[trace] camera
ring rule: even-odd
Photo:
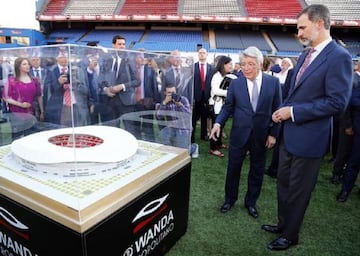
[[[174,93],[170,96],[172,96],[172,100],[176,102],[180,102],[181,100],[181,96],[175,93]]]
[[[67,73],[61,73],[60,76],[66,78],[66,81],[69,82],[70,80],[69,74]]]

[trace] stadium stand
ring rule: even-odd
[[[236,53],[250,45],[257,45],[264,53],[281,56],[297,56],[304,49],[296,38],[296,16],[303,7],[312,4],[324,4],[328,6],[332,14],[333,22],[332,36],[351,53],[353,57],[360,56],[359,28],[360,24],[360,7],[359,0],[291,0],[287,1],[279,0],[208,0],[204,1],[188,0],[58,0],[43,0],[43,5],[38,7],[37,14],[42,27],[47,28],[43,30],[44,39],[43,44],[68,43],[75,43],[83,45],[90,41],[94,41],[105,47],[111,47],[111,39],[116,34],[123,34],[127,39],[127,48],[136,50],[141,48],[151,51],[163,51],[167,52],[176,49],[186,52],[194,52],[200,45],[210,52],[223,52]],[[102,15],[110,17],[103,20]],[[147,17],[142,20],[136,17]],[[160,26],[164,27],[159,31]]]
[[[266,32],[269,36],[269,38],[273,44],[276,48],[278,54],[281,55],[285,55],[290,56],[294,55],[297,56],[299,52],[303,51],[303,47],[301,44],[297,39],[295,34],[290,32],[277,30],[271,30]]]
[[[62,13],[65,15],[81,15],[85,13],[89,15],[100,15],[104,14],[108,15],[113,14],[115,13],[118,6],[121,1],[115,0],[104,0],[100,1],[96,0],[71,0],[67,6],[66,7],[64,12]]]
[[[272,49],[269,44],[265,39],[265,38],[260,31],[244,31],[240,30],[240,37],[243,43],[245,48],[256,45],[260,50],[264,52],[271,53],[272,51]]]
[[[169,52],[174,50],[178,50],[184,52],[195,52],[197,49],[198,44],[195,42],[154,42],[148,41],[146,42],[140,42],[136,43],[133,49],[135,50],[144,49],[148,51],[157,52]],[[209,44],[204,42],[203,47],[209,49]]]
[[[222,30],[217,30],[215,31],[216,41],[216,48],[229,49],[243,49],[245,48],[243,43],[238,33],[234,31]]]
[[[50,0],[43,10],[43,14],[46,15],[58,15],[62,14],[65,8],[70,0]]]
[[[243,6],[237,4],[242,1],[232,0],[210,0],[202,1],[184,0],[183,11],[179,14],[188,15],[207,15],[214,16],[212,15],[221,16],[246,16]]]
[[[344,32],[336,34],[336,36],[333,36],[338,42],[340,44],[347,48],[353,58],[358,57],[360,56],[360,39],[359,34],[354,34],[347,31],[347,32],[342,31]]]
[[[201,30],[191,31],[175,30],[175,27],[172,31],[161,29],[157,29],[155,27],[150,30],[144,35],[144,40],[135,44],[133,49],[139,49],[141,48],[152,51],[169,51],[177,49],[181,51],[196,51],[198,45],[201,44],[203,48],[210,49],[209,43],[203,40],[202,34]]]
[[[81,38],[87,31],[86,29],[59,29],[54,31],[45,37],[44,45],[45,44],[65,43],[69,43],[73,44],[78,42]]]
[[[267,53],[271,53],[272,49],[265,39],[261,32],[257,31],[253,31],[231,30],[227,31],[221,30],[216,30],[215,35],[216,33],[216,47],[226,49],[233,49],[242,50],[250,46],[256,45],[260,50]]]
[[[126,0],[121,9],[120,12],[121,15],[134,15],[139,14],[143,15],[150,14],[175,15],[179,14],[178,13],[178,0],[165,0],[167,1],[161,0]]]
[[[121,1],[115,0],[49,0],[45,2],[45,6],[40,12],[44,15],[99,15],[103,14],[108,15],[118,14],[125,15],[145,15],[150,14],[173,15],[225,16],[246,17],[275,18],[288,18],[295,19],[299,11],[307,5],[314,4],[324,4],[328,6],[332,14],[333,19],[338,20],[360,20],[360,7],[359,0],[290,0],[286,1],[280,0],[263,0],[259,1],[247,0],[210,0],[204,1],[182,0],[181,1],[175,0],[125,0]]]
[[[288,1],[280,0],[263,0],[259,1],[247,0],[243,0],[247,12],[247,16],[254,17],[261,17],[266,18],[264,17],[285,18],[294,18],[301,11],[303,7],[298,0],[286,0]]]
[[[360,1],[358,0],[306,0],[304,1],[308,4],[306,5],[314,4],[318,4],[320,3],[326,5],[329,9],[334,20],[360,20]]]
[[[140,40],[144,33],[144,29],[140,28],[142,27],[138,27],[135,29],[125,29],[127,30],[114,28],[112,29],[101,29],[99,28],[92,30],[81,38],[80,42],[83,43],[89,42],[93,42],[93,41],[97,42],[102,46],[107,48],[111,48],[112,46],[112,39],[114,35],[119,34],[125,37],[126,39],[126,47],[131,49],[133,44],[134,44]]]
[[[159,30],[155,29],[157,28],[153,28],[147,33],[146,40],[149,41],[161,41],[165,42],[168,41],[173,42],[180,41],[187,42],[185,41],[194,42],[203,42],[202,33],[200,30],[196,31],[177,31]]]

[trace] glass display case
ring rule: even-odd
[[[1,250],[10,253],[20,253],[18,247],[9,246],[10,242],[21,246],[24,255],[96,255],[100,252],[106,256],[116,252],[125,255],[158,255],[168,250],[186,230],[191,162],[189,154],[190,146],[193,87],[193,61],[190,57],[182,58],[176,50],[168,55],[141,51],[118,50],[99,47],[72,45],[52,45],[50,46],[18,48],[0,50],[1,70],[0,84],[2,96],[0,124],[0,236],[9,242],[0,243]],[[101,242],[111,245],[104,248]]]

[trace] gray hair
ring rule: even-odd
[[[258,48],[254,46],[251,46],[247,48],[240,54],[240,63],[244,57],[252,57],[256,59],[258,63],[259,64],[263,64],[263,62],[264,58],[262,53]]]

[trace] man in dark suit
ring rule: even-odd
[[[140,86],[140,82],[135,65],[135,54],[124,51],[126,43],[125,38],[119,35],[113,36],[112,45],[115,50],[111,52],[111,57],[113,60],[112,70],[113,70],[114,81],[109,83],[109,86],[104,86],[103,91],[108,97],[108,103],[111,107],[114,119],[114,125],[119,126],[119,118],[124,114],[136,111],[135,88]],[[125,129],[132,133],[135,133],[136,126],[133,121],[128,120],[124,120]]]
[[[278,174],[277,178],[278,212],[278,225],[263,225],[262,229],[268,232],[281,234],[278,238],[267,245],[269,250],[285,250],[298,243],[300,228],[314,188],[316,183],[322,159],[329,149],[332,116],[344,111],[349,100],[352,76],[352,63],[351,58],[347,50],[337,44],[330,36],[330,28],[331,22],[330,13],[327,7],[322,5],[310,5],[300,12],[297,18],[298,38],[307,46],[311,46],[310,50],[305,51],[299,58],[292,77],[290,91],[281,108],[274,112],[272,118],[275,123],[282,123],[280,141]]]
[[[193,89],[192,85],[193,81],[192,71],[193,67],[193,63],[190,67],[186,65],[183,65],[180,51],[175,50],[170,53],[168,60],[170,67],[165,70],[162,83],[162,92],[164,92],[167,86],[171,85],[175,85],[177,93],[178,94],[185,97],[189,100],[192,106],[193,100]]]
[[[90,119],[88,106],[89,92],[89,83],[85,72],[77,67],[75,63],[69,63],[69,58],[66,53],[61,51],[61,49],[56,59],[57,63],[49,69],[45,78],[43,95],[45,112],[45,121],[52,124],[64,126],[80,126],[88,124]]]
[[[232,74],[233,74],[237,77],[239,77],[243,75],[242,72],[241,67],[241,63],[237,62],[234,64],[234,70],[233,68]]]
[[[210,95],[211,85],[211,81],[213,69],[211,65],[207,61],[207,50],[201,47],[198,51],[198,55],[199,61],[194,64],[194,104],[192,116],[192,125],[193,129],[191,137],[191,143],[195,143],[196,122],[200,119],[200,138],[203,140],[207,140],[207,118],[208,118],[206,106],[207,106]]]
[[[44,83],[47,73],[48,70],[41,66],[41,59],[39,55],[35,54],[33,54],[29,59],[31,67],[29,73],[34,77],[36,77],[39,81],[40,82],[42,95],[43,95],[44,87]],[[36,101],[35,110],[35,115],[38,121],[39,119],[40,121],[40,115],[45,113],[41,113],[38,103]],[[43,99],[44,103],[45,104],[46,104],[45,101],[49,100],[47,99]]]
[[[342,188],[340,192],[337,197],[337,202],[345,202],[355,185],[356,180],[358,176],[360,168],[360,74],[359,59],[355,64],[353,80],[353,86],[352,93],[349,106],[349,111],[351,115],[351,125],[346,132],[347,132],[347,135],[350,135],[352,144],[349,156],[344,173]]]
[[[337,140],[337,144],[335,158],[333,162],[333,168],[331,180],[331,183],[335,185],[341,183],[344,176],[345,167],[348,167],[348,161],[351,154],[354,134],[353,125],[353,119],[355,115],[354,109],[351,103],[353,100],[353,96],[357,97],[353,93],[352,94],[349,105],[347,107],[345,112],[338,116],[338,130],[333,129],[333,133],[336,132],[337,134],[336,138]],[[360,75],[360,71],[357,64],[354,62],[353,92],[359,91],[357,96],[360,97],[360,86],[359,81]],[[338,198],[338,199],[346,201],[347,195],[347,193],[340,193],[346,196]],[[360,98],[358,98],[358,104],[360,107]],[[331,139],[334,140],[335,136]]]
[[[273,178],[275,178],[277,177],[277,173],[279,156],[279,143],[276,143],[276,144],[273,149],[271,162],[268,168],[265,172],[265,174]],[[284,85],[281,85],[282,91],[282,98],[283,100],[287,97],[290,85],[292,74],[293,76],[293,69],[289,69],[287,75]]]
[[[155,70],[150,66],[145,58],[146,57],[143,52],[138,52],[136,58],[136,65],[140,81],[140,86],[135,89],[136,110],[141,112],[138,116],[140,121],[137,124],[137,128],[135,136],[139,139],[144,139],[147,141],[155,142],[154,123],[155,104],[161,102],[161,96],[158,90],[157,77]]]
[[[73,93],[71,89],[69,76],[70,72],[69,61],[67,54],[61,51],[60,50],[56,60],[56,64],[49,68],[47,76],[45,77],[44,86],[43,96],[44,100],[45,116],[45,121],[52,124],[59,125],[68,126],[72,126],[72,119],[73,117],[71,109],[75,109],[73,98]],[[65,101],[65,93],[70,96],[70,101]]]
[[[243,75],[230,83],[225,103],[215,121],[210,137],[214,139],[220,136],[220,129],[225,123],[228,118],[232,116],[233,119],[229,142],[229,151],[227,171],[225,186],[225,201],[219,210],[223,213],[228,212],[238,198],[239,183],[241,170],[243,162],[248,152],[250,152],[250,168],[248,178],[248,187],[244,201],[245,206],[250,216],[257,218],[258,214],[256,207],[256,202],[259,197],[262,185],[265,170],[266,154],[267,148],[272,148],[275,144],[279,129],[279,125],[272,122],[271,117],[273,111],[277,109],[281,103],[281,87],[278,79],[262,72],[263,55],[259,49],[255,47],[249,47],[242,52],[240,59]]]

